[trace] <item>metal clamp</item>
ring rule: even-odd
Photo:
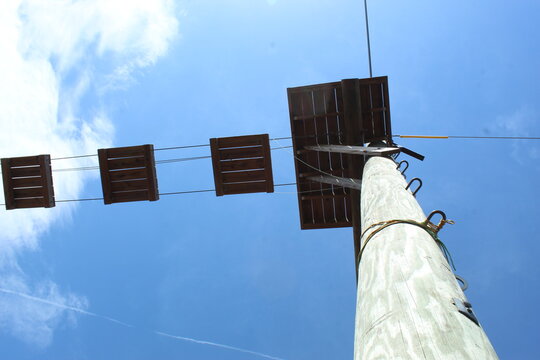
[[[404,175],[405,171],[408,169],[409,165],[408,161],[404,160],[400,161],[396,168],[398,170],[400,169],[402,164],[404,163],[406,164],[405,168],[401,171],[401,174]]]
[[[436,232],[440,231],[442,228],[446,223],[454,224],[455,223],[451,220],[447,220],[446,214],[443,211],[439,210],[435,210],[430,213],[425,221],[426,225]],[[431,218],[436,214],[440,215],[441,219],[437,225],[431,222]]]
[[[455,298],[453,298],[453,302],[456,307],[460,313],[464,315],[472,321],[477,325],[479,326],[479,322],[474,313],[472,309],[472,305],[468,302]]]
[[[421,179],[417,178],[413,178],[413,180],[412,178],[406,187],[405,190],[408,190],[411,185],[414,181],[418,181],[419,184],[415,191],[412,194],[414,197],[416,194],[422,186],[422,182]]]

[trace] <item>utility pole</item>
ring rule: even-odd
[[[477,320],[444,255],[432,236],[423,228],[410,223],[396,223],[377,231],[383,224],[378,223],[396,220],[411,220],[421,223],[425,221],[426,216],[410,191],[405,189],[407,184],[391,158],[377,156],[369,158],[363,170],[361,197],[361,225],[364,232],[361,245],[363,249],[359,263],[358,276],[354,360],[381,359],[478,359],[489,360],[498,358],[486,335]]]

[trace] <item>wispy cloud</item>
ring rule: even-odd
[[[124,86],[130,82],[135,71],[154,64],[160,56],[164,55],[179,30],[172,2],[168,0],[141,1],[93,0],[12,0],[0,2],[0,110],[0,157],[24,156],[48,153],[54,157],[95,153],[97,148],[112,145],[114,127],[106,109],[97,104],[92,108],[80,106],[85,96],[106,97],[108,90]],[[4,285],[62,304],[84,308],[84,298],[60,291],[50,279],[27,279],[16,258],[25,251],[38,249],[39,238],[54,222],[67,219],[73,215],[75,204],[63,204],[53,209],[0,211],[0,276]],[[2,297],[0,301],[0,326],[2,330],[29,342],[44,346],[50,343],[55,326],[66,317],[61,307],[52,310],[37,302],[30,303]],[[58,198],[78,198],[90,174],[81,172],[54,173],[55,192]],[[84,166],[95,160],[76,159],[63,162],[61,167]]]
[[[28,300],[59,309],[73,312],[89,316],[95,317],[127,327],[135,328],[135,326],[110,317],[97,314],[86,310],[80,307],[80,305],[68,303],[64,301],[60,302],[57,300],[50,300],[43,298],[26,294],[26,293],[6,288],[0,287],[0,292],[9,295],[14,295],[23,299]],[[284,360],[284,359],[272,356],[267,354],[229,345],[186,337],[176,335],[172,335],[164,332],[154,330],[153,333],[157,335],[183,341],[216,347],[229,350],[251,354],[256,356],[274,360]]]

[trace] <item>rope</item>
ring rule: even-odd
[[[453,260],[450,253],[444,243],[440,239],[437,234],[438,230],[434,230],[429,224],[431,223],[427,219],[423,222],[419,222],[414,220],[406,219],[401,220],[393,220],[385,221],[373,224],[363,231],[360,237],[361,240],[366,233],[366,232],[373,228],[378,226],[366,239],[358,255],[358,259],[357,264],[359,265],[363,253],[367,245],[372,238],[378,233],[384,229],[397,224],[408,224],[412,225],[417,226],[425,230],[434,240],[437,244],[441,250],[446,259],[455,271],[456,269]],[[451,220],[442,220],[446,223],[452,224],[455,223]],[[434,227],[436,226],[432,224]]]

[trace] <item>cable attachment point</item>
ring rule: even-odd
[[[412,183],[416,181],[419,183],[418,187],[416,189],[412,194],[414,197],[416,194],[422,186],[422,180],[419,178],[414,178],[410,180],[410,181],[407,185],[405,189],[406,190],[408,190]]]
[[[400,161],[396,168],[398,170],[400,169],[402,164],[405,163],[406,166],[405,167],[401,172],[402,175],[404,175],[405,171],[408,169],[409,165],[408,161],[404,160]]]
[[[456,274],[454,274],[454,275],[456,279],[460,284],[460,287],[462,291],[464,291],[468,289],[468,282],[462,277]]]
[[[448,220],[445,213],[443,211],[439,210],[435,210],[430,213],[424,222],[424,224],[436,233],[438,233],[446,223],[451,224],[456,223],[452,220]],[[441,216],[441,220],[439,221],[438,225],[436,225],[430,221],[432,217],[437,214]]]
[[[479,322],[474,313],[472,309],[472,305],[469,302],[461,300],[462,299],[453,298],[453,303],[461,314],[465,315],[469,320],[473,321],[476,325],[480,326]]]

